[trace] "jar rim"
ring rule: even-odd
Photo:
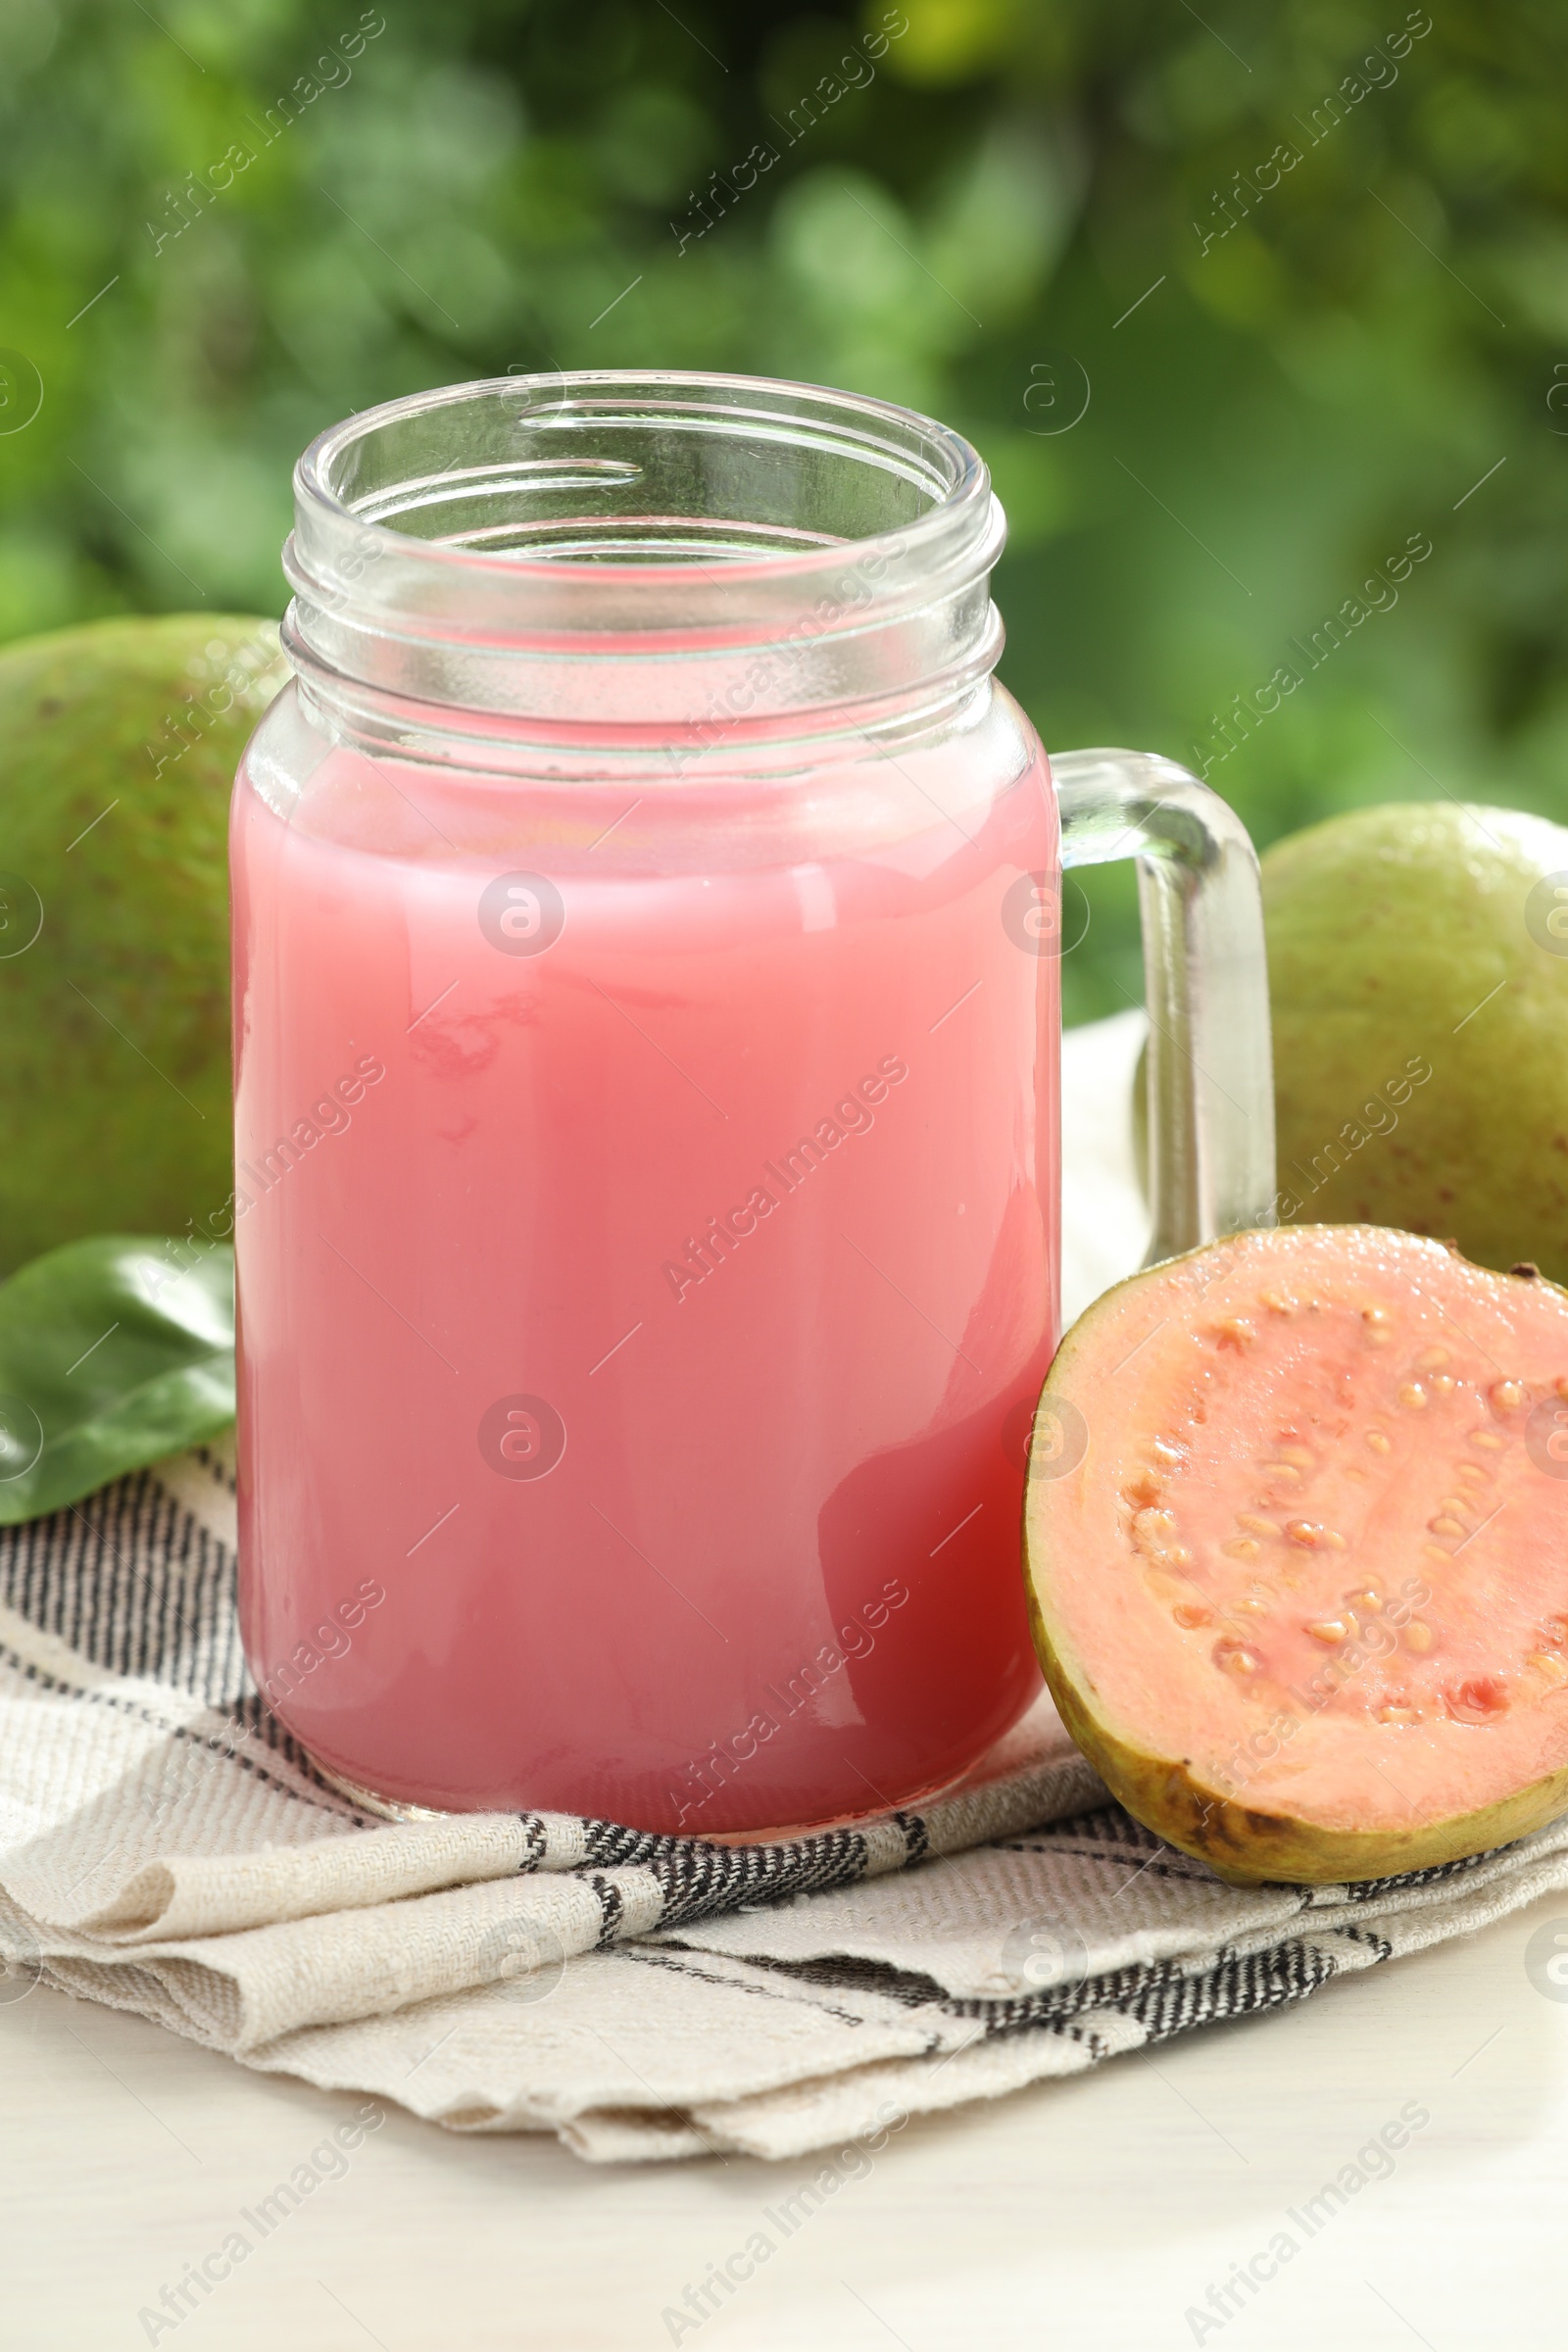
[[[386,402],[318,435],[295,468],[296,517],[282,564],[296,595],[283,628],[289,657],[328,695],[341,680],[401,700],[549,722],[672,725],[775,720],[849,703],[953,698],[993,666],[1002,638],[988,584],[1006,527],[982,458],[960,434],[918,413],[866,395],[740,374],[617,368],[480,379]]]
[[[846,550],[870,537],[916,557],[956,534],[985,536],[991,498],[990,473],[974,445],[932,416],[871,396],[776,377],[698,370],[560,370],[467,380],[380,403],[323,430],[306,449],[294,469],[297,526],[311,516],[384,538],[405,561],[422,559],[435,567],[516,579],[520,574],[563,590],[568,579],[633,591],[644,582],[651,598],[692,578],[694,560],[580,561],[557,555],[534,559],[510,551],[491,553],[404,530],[365,510],[372,496],[351,501],[340,485],[352,459],[373,439],[409,421],[462,409],[490,396],[514,405],[521,422],[567,421],[590,413],[604,422],[614,407],[629,413],[656,403],[668,422],[681,413],[672,394],[721,395],[705,403],[709,427],[786,423],[800,432],[838,433],[841,447],[901,476],[929,497],[925,511],[906,522],[758,557],[725,555],[722,575],[731,591],[783,579],[800,580],[842,566]]]

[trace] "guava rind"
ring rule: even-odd
[[[29,947],[0,958],[0,1274],[66,1241],[112,1230],[179,1232],[220,1212],[232,1190],[226,863],[227,808],[238,757],[280,677],[274,622],[240,615],[111,619],[13,644],[0,652],[0,872],[20,879],[8,892],[13,920],[26,926],[29,889],[42,905],[42,926]]]
[[[1190,1758],[1151,1753],[1111,1729],[1095,1711],[1090,1674],[1054,1631],[1040,1592],[1049,1573],[1045,1511],[1035,1508],[1035,1483],[1025,1482],[1024,1569],[1032,1632],[1048,1689],[1068,1733],[1125,1810],[1169,1844],[1203,1862],[1223,1881],[1240,1886],[1267,1883],[1337,1885],[1393,1878],[1487,1851],[1518,1839],[1568,1811],[1568,1765],[1490,1804],[1405,1830],[1348,1831],[1241,1804],[1192,1771]],[[1052,1406],[1072,1395],[1100,1311],[1155,1274],[1268,1236],[1254,1233],[1227,1236],[1113,1286],[1080,1319],[1058,1348],[1040,1396],[1034,1431],[1056,1437]],[[1515,1276],[1544,1284],[1544,1276]]]

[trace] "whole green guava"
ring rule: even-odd
[[[240,752],[283,675],[274,623],[244,615],[109,619],[0,649],[0,1273],[71,1239],[106,1231],[180,1233],[220,1211],[232,1190],[226,840],[228,799]]]
[[[1466,1256],[1502,1271],[1531,1261],[1557,1282],[1568,1280],[1568,830],[1529,813],[1443,803],[1391,805],[1342,814],[1274,844],[1261,858],[1275,1071],[1279,1223],[1378,1223],[1455,1242]],[[1135,1078],[1134,1128],[1140,1164],[1145,1157],[1144,1063]]]

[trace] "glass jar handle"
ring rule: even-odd
[[[1267,978],[1258,862],[1248,833],[1230,806],[1184,768],[1154,754],[1095,748],[1054,757],[1051,762],[1059,807],[1063,870],[1137,857],[1148,1010],[1149,1192],[1153,1231],[1145,1264],[1152,1264],[1223,1234],[1272,1222],[1275,1192],[1275,1127]]]

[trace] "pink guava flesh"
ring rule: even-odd
[[[1041,1656],[1067,1722],[1130,1809],[1229,1875],[1339,1879],[1412,1867],[1503,1841],[1568,1806],[1568,1294],[1528,1272],[1501,1276],[1471,1265],[1443,1244],[1377,1227],[1312,1227],[1238,1235],[1129,1281],[1090,1311],[1059,1351],[1041,1403],[1025,1519]],[[1077,1449],[1060,1435],[1072,1408],[1083,1457],[1053,1477]]]

